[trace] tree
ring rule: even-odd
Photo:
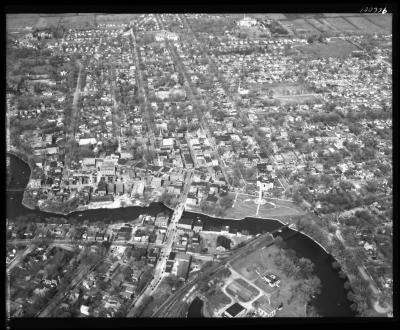
[[[231,208],[233,204],[233,199],[227,195],[223,197],[222,197],[219,202],[222,208],[226,210],[227,209]]]
[[[224,236],[218,236],[217,239],[217,246],[221,246],[228,250],[229,250],[232,243],[232,241],[228,238]]]
[[[312,276],[314,269],[314,265],[312,261],[308,259],[304,258],[300,258],[298,262],[298,267],[299,265],[300,269],[299,275],[304,278],[307,278]]]

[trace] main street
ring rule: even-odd
[[[151,282],[147,286],[145,290],[137,297],[133,300],[131,310],[128,312],[127,317],[131,317],[136,316],[135,314],[140,306],[144,297],[151,295],[156,287],[160,282],[162,278],[165,274],[165,268],[168,257],[170,253],[177,234],[176,227],[182,215],[184,210],[187,197],[193,177],[193,172],[187,172],[186,178],[184,184],[184,188],[178,204],[175,208],[168,226],[166,240],[160,252],[160,257],[155,267],[154,271],[154,275]]]
[[[131,51],[133,47],[133,53],[135,60],[135,64],[137,75],[137,79],[139,94],[143,99],[143,103],[142,107],[144,107],[144,112],[146,112],[145,116],[148,130],[149,137],[148,137],[151,147],[154,148],[155,142],[155,137],[153,128],[153,124],[151,121],[150,106],[145,88],[145,84],[141,67],[141,58],[139,53],[138,46],[135,34],[132,27],[130,30],[130,43]]]
[[[170,43],[169,40],[166,40],[166,44],[168,48],[170,54],[182,75],[183,75],[186,87],[193,104],[197,105],[199,103],[204,105],[205,104],[204,100],[200,100],[196,88],[192,84],[185,67],[173,44]],[[224,161],[220,156],[216,145],[215,140],[209,129],[209,125],[206,121],[204,114],[200,113],[199,109],[196,106],[196,113],[198,117],[202,130],[205,132],[207,137],[211,144],[213,151],[217,158],[219,163],[226,182],[229,187],[230,185],[229,177],[226,171],[226,165]],[[157,21],[161,27],[165,30],[164,22],[158,13],[156,16]]]
[[[74,146],[76,127],[79,121],[79,113],[78,104],[79,98],[81,94],[82,80],[82,74],[83,66],[81,62],[77,60],[77,65],[79,66],[79,70],[77,82],[75,91],[73,97],[72,110],[70,122],[66,130],[66,141],[71,142],[70,147],[69,153],[66,154],[65,165],[65,171],[63,171],[64,177],[68,182],[69,172],[69,168],[71,164]]]

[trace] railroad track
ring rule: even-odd
[[[169,314],[175,306],[176,303],[181,301],[186,294],[189,289],[193,286],[201,279],[211,276],[239,258],[241,257],[250,250],[255,248],[261,242],[275,233],[281,231],[289,226],[289,224],[285,224],[287,225],[282,226],[271,232],[266,233],[256,237],[249,241],[246,245],[229,257],[221,261],[220,264],[214,266],[204,272],[204,273],[193,279],[177,291],[174,295],[169,297],[158,309],[158,310],[153,313],[152,317],[162,317],[173,316]],[[267,246],[274,243],[273,239]]]

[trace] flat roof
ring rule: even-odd
[[[239,303],[235,303],[225,310],[226,314],[227,313],[233,317],[234,317],[244,310],[246,309],[241,305]]]

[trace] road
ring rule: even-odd
[[[374,294],[376,294],[376,295],[380,293],[380,291],[377,287],[374,280],[373,279],[369,274],[365,267],[366,266],[357,266],[358,269],[361,275],[364,279],[365,280],[369,282],[369,285]],[[352,248],[346,247],[345,241],[339,229],[337,229],[335,233],[336,236],[348,250]]]
[[[135,61],[135,65],[137,74],[138,88],[140,94],[143,98],[144,102],[143,106],[146,112],[145,118],[147,118],[146,122],[148,130],[149,137],[149,141],[152,148],[154,148],[155,142],[155,137],[153,128],[151,120],[150,107],[145,87],[145,81],[144,83],[143,73],[140,66],[141,62],[135,33],[133,32],[133,28],[131,28],[130,33],[131,38],[130,41],[131,48],[133,48],[133,50]]]
[[[24,250],[25,251],[20,251],[18,252],[16,257],[7,265],[7,272],[9,272],[23,260],[35,247],[34,243],[33,245],[32,243],[31,245]]]
[[[73,141],[75,138],[76,127],[78,122],[79,114],[78,103],[81,92],[82,78],[82,74],[83,66],[78,60],[77,63],[79,67],[79,71],[78,76],[76,87],[73,97],[72,110],[70,124],[66,132],[66,141]],[[73,145],[72,143],[69,153],[65,155],[69,157],[65,159],[65,167],[66,171],[63,172],[67,175],[67,181],[69,173],[68,169],[70,166],[73,153]]]
[[[199,48],[202,52],[203,55],[207,60],[215,76],[221,84],[224,91],[227,96],[229,101],[233,104],[235,109],[241,118],[241,119],[245,121],[249,121],[247,114],[242,110],[238,102],[242,97],[237,93],[232,93],[228,87],[228,84],[219,72],[218,67],[213,59],[209,55],[206,51],[206,48],[202,42],[198,39],[196,34],[193,30],[184,14],[179,14],[180,17],[187,29],[200,46]],[[288,184],[285,178],[281,177],[283,184],[281,183],[285,190],[288,189]],[[242,175],[243,181],[247,184],[245,180],[244,180]]]
[[[186,87],[190,97],[194,104],[200,103],[201,104],[205,104],[204,100],[200,99],[199,98],[196,88],[192,85],[191,80],[188,76],[185,66],[182,61],[175,48],[167,39],[166,42],[170,54],[182,75],[183,75]],[[229,177],[226,171],[226,165],[224,161],[220,156],[213,136],[210,131],[209,126],[205,119],[203,114],[196,108],[196,113],[198,117],[202,130],[205,132],[207,137],[211,144],[213,151],[217,158],[223,174],[227,185],[230,187]],[[160,26],[165,30],[165,27],[161,17],[158,13],[156,18]]]
[[[156,287],[160,282],[165,275],[165,270],[166,262],[171,251],[175,238],[177,234],[176,227],[181,217],[185,207],[186,200],[190,187],[193,177],[193,171],[188,172],[184,183],[184,189],[178,203],[172,215],[170,223],[168,226],[166,240],[160,252],[160,257],[158,261],[154,270],[154,274],[153,278],[144,291],[136,298],[132,304],[132,309],[128,312],[127,317],[132,317],[136,315],[138,308],[139,308],[144,297],[151,295]]]
[[[93,266],[81,266],[73,278],[71,282],[67,287],[56,293],[56,294],[51,300],[45,308],[45,309],[38,313],[37,317],[52,317],[51,313],[57,305],[61,302],[64,297],[74,289],[77,285],[81,283],[84,278],[103,260],[101,260]]]
[[[97,241],[91,240],[85,240],[57,239],[37,238],[33,239],[27,239],[7,240],[7,244],[19,245],[38,244],[36,243],[47,242],[52,244],[69,246],[70,247],[76,244],[81,244],[94,243]],[[133,246],[154,247],[163,247],[165,244],[146,243],[140,242],[119,242],[113,241],[111,246],[130,246],[135,245]]]

